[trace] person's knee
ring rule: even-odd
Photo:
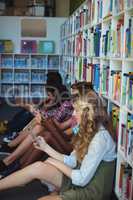
[[[41,125],[37,124],[34,129],[35,129],[36,133],[38,133],[42,131],[43,129],[43,127]]]

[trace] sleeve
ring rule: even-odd
[[[105,137],[100,134],[96,134],[94,138],[89,146],[88,151],[88,152],[85,156],[82,162],[81,166],[79,170],[72,170],[71,178],[74,185],[82,186],[82,187],[89,183],[91,179],[95,173],[97,169],[97,168],[102,160],[107,150],[107,142]]]
[[[69,156],[65,155],[64,156],[64,164],[68,165],[69,167],[74,168],[77,166],[77,160],[75,151],[73,151]]]

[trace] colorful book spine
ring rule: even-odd
[[[99,26],[97,26],[94,31],[94,39],[93,37],[94,41],[93,40],[94,44],[94,55],[95,57],[99,57],[100,55],[100,46],[101,32],[101,27]]]
[[[131,72],[127,73],[124,73],[123,76],[122,93],[122,101],[123,105],[125,105],[128,109],[133,110],[133,73]]]
[[[100,88],[100,64],[93,64],[93,81],[94,89],[98,92]]]
[[[102,94],[104,95],[108,95],[109,87],[109,66],[105,65],[103,65],[103,67],[101,75],[101,80]]]
[[[111,42],[111,25],[110,23],[108,29],[104,35],[102,35],[102,52],[103,56],[110,56],[110,54],[111,48],[110,50],[111,46],[110,44]]]
[[[112,78],[111,76],[112,86],[112,96],[113,100],[120,102],[121,92],[121,72],[119,71],[111,71],[111,74]]]

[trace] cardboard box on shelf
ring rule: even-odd
[[[27,8],[25,7],[21,8],[23,7],[19,8],[21,7],[15,7],[14,10],[14,16],[24,16],[26,14],[27,10]]]

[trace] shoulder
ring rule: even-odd
[[[108,130],[107,130],[102,126],[101,126],[96,134],[92,140],[92,142],[96,142],[100,144],[106,145],[107,147],[114,146],[115,146],[115,143],[113,139]]]

